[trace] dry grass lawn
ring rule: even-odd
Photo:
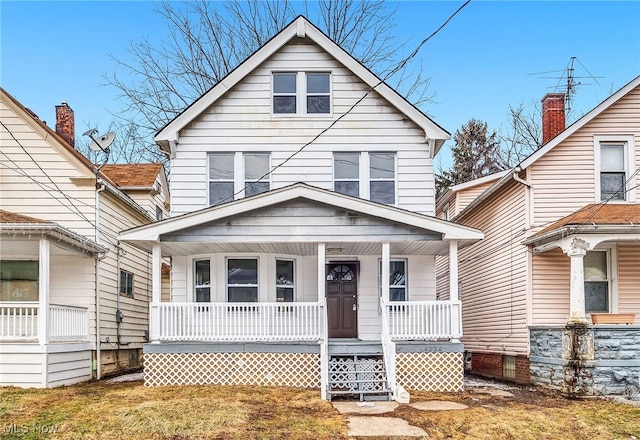
[[[10,439],[269,439],[348,439],[346,416],[340,414],[327,402],[319,400],[319,391],[287,388],[196,386],[145,388],[141,382],[115,383],[101,382],[44,390],[26,390],[14,388],[0,388],[0,437]],[[412,401],[429,400],[446,400],[464,403],[469,409],[457,411],[422,411],[403,405],[382,417],[399,417],[427,431],[430,439],[589,439],[640,439],[640,408],[598,400],[574,401],[554,395],[522,389],[515,392],[514,397],[493,397],[470,390],[457,394],[412,392]]]

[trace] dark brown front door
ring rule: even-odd
[[[326,289],[328,320],[328,332],[330,338],[354,338],[358,337],[357,328],[357,264],[348,262],[342,263],[331,263],[326,266]]]

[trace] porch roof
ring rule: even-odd
[[[483,239],[483,234],[478,230],[425,215],[311,186],[303,183],[298,183],[286,187],[135,228],[120,233],[121,240],[134,244],[149,251],[155,243],[161,243],[164,255],[185,255],[212,252],[273,252],[306,255],[315,254],[315,242],[327,243],[327,247],[341,248],[341,254],[379,254],[381,242],[391,242],[391,252],[395,254],[444,254],[448,252],[448,240],[457,240],[463,244]]]
[[[592,235],[611,235],[612,239],[640,240],[640,204],[605,203],[607,204],[589,204],[543,229],[524,241],[523,244],[536,246],[537,251],[543,251],[553,246],[554,243],[573,235],[583,234]]]
[[[94,256],[107,252],[107,249],[94,241],[87,238],[61,226],[54,222],[23,215],[7,211],[0,210],[0,234],[3,238],[3,250],[6,252],[10,247],[11,239],[22,242],[27,241],[34,241],[38,239],[42,236],[48,236],[56,241],[83,253],[88,253]],[[25,253],[26,250],[22,244],[20,253]],[[37,252],[37,248],[34,248],[34,252]]]

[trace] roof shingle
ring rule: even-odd
[[[105,174],[119,187],[151,187],[154,183],[158,175],[164,167],[161,163],[146,163],[142,164],[109,164],[100,169]]]

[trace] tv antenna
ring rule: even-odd
[[[110,147],[114,140],[116,135],[114,132],[109,132],[96,138],[94,136],[98,134],[98,130],[94,128],[83,133],[84,136],[88,136],[91,140],[89,147],[92,151],[105,153],[105,159],[103,164],[96,169],[96,173],[106,164],[109,158],[110,151]]]
[[[562,91],[565,95],[565,103],[567,112],[571,111],[571,103],[579,85],[590,85],[592,84],[580,82],[579,79],[592,79],[599,86],[601,86],[597,79],[605,77],[599,76],[597,77],[592,75],[590,71],[579,61],[577,57],[573,56],[570,59],[565,69],[561,70],[533,73],[528,75],[541,75],[546,74],[561,73],[561,76],[542,76],[537,79],[558,79],[556,86],[550,87],[554,89],[554,92]],[[576,61],[586,72],[589,76],[576,76],[574,66]]]

